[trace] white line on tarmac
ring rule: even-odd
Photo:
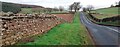
[[[118,30],[114,29],[113,29],[109,27],[103,26],[105,27],[118,33],[120,33]]]
[[[120,33],[118,30],[108,27],[104,26],[105,27],[118,33]],[[86,22],[89,24],[92,24],[87,21]],[[101,26],[97,25],[100,27],[103,27]],[[85,18],[84,15],[83,17]],[[83,14],[83,13],[82,12],[82,14]],[[86,20],[87,20],[87,19],[86,18]]]
[[[87,22],[88,24],[92,24],[90,23],[89,23],[87,18],[84,16],[82,17],[87,20],[84,21]]]

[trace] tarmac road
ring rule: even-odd
[[[119,36],[120,32],[120,28],[116,27],[107,26],[99,25],[96,24],[90,21],[83,12],[80,12],[80,19],[83,24],[88,28],[90,34],[91,34],[93,41],[94,39],[95,45],[117,45],[119,47],[120,43],[119,39],[120,37],[119,38],[120,34]]]

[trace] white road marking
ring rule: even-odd
[[[105,27],[103,26],[96,24],[95,25],[99,27]]]
[[[89,24],[92,24],[87,21],[86,22]]]
[[[118,30],[108,27],[104,26],[105,27],[118,33],[120,33]]]
[[[87,21],[89,20],[85,18],[87,17],[83,16],[84,19],[86,19],[85,22],[87,22],[88,24],[92,24]]]

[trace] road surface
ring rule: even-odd
[[[120,28],[118,30],[118,27],[112,27],[108,26],[98,25],[92,22],[87,18],[85,14],[81,12],[80,15],[80,19],[83,24],[87,27],[95,43],[95,45],[117,45],[118,46],[120,42],[118,38],[118,34],[120,37],[119,33],[120,35],[120,31],[118,31]]]

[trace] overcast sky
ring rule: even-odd
[[[64,6],[66,8],[71,4],[74,2],[81,2],[81,4],[84,8],[85,7],[88,5],[92,5],[96,8],[101,8],[108,7],[112,4],[116,4],[114,3],[120,1],[118,0],[0,0],[0,1],[9,2],[18,3],[27,4],[40,5],[41,6],[54,8],[55,7]]]

